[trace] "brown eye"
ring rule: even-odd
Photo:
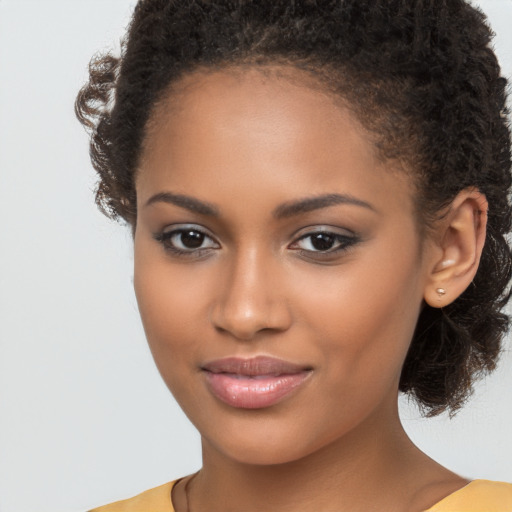
[[[196,249],[202,246],[205,238],[205,234],[192,230],[184,231],[178,236],[182,246],[189,249]]]
[[[290,249],[298,250],[304,254],[315,255],[330,254],[334,255],[347,249],[359,241],[359,238],[355,235],[348,235],[325,230],[319,230],[307,233],[302,236],[290,246]]]
[[[221,247],[213,238],[198,228],[185,226],[181,227],[176,226],[176,229],[166,231],[154,235],[154,238],[163,245],[166,250],[178,254],[196,254],[213,249],[217,249]]]
[[[334,235],[329,233],[317,233],[310,236],[311,244],[316,250],[321,251],[326,251],[330,250],[335,245],[336,239]]]

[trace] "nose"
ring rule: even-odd
[[[240,340],[251,340],[263,331],[278,332],[287,330],[291,326],[292,316],[281,283],[279,266],[273,262],[260,256],[254,250],[239,254],[235,261],[226,266],[225,272],[222,276],[222,285],[212,310],[211,320],[217,330],[229,333],[234,337]]]

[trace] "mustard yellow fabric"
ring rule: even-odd
[[[485,480],[474,480],[466,486],[445,498],[429,509],[425,512],[512,512],[512,484]]]
[[[171,499],[171,491],[177,480],[146,491],[132,498],[114,503],[94,509],[88,512],[175,512]]]
[[[512,512],[512,484],[485,480],[474,480],[466,486],[445,498],[425,512]],[[171,500],[172,487],[177,482],[173,481],[149,490],[135,497],[91,510],[90,512],[175,512]]]

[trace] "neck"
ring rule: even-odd
[[[298,460],[272,465],[254,465],[240,462],[224,454],[203,438],[203,468],[190,486],[190,512],[240,512],[256,512],[265,509],[277,512],[293,510],[297,512],[315,510],[343,512],[351,512],[373,510],[408,510],[420,490],[433,482],[455,476],[433,462],[415,447],[404,432],[396,409],[383,421],[379,415],[369,418],[361,425],[341,438]]]

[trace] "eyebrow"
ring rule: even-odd
[[[218,208],[210,203],[202,201],[186,195],[170,193],[171,192],[161,192],[151,197],[145,204],[146,207],[155,203],[162,202],[172,204],[198,214],[209,216],[218,217],[219,213]]]
[[[308,197],[279,205],[273,212],[273,216],[277,219],[287,218],[331,206],[348,204],[365,208],[372,211],[376,211],[372,205],[364,201],[347,194],[325,194],[320,196]],[[190,196],[168,192],[162,192],[154,195],[145,204],[146,207],[155,203],[161,202],[171,204],[188,210],[195,213],[208,216],[219,217],[219,210],[215,205],[195,198]]]
[[[326,194],[318,196],[309,197],[284,204],[276,208],[273,213],[274,217],[278,219],[286,218],[324,208],[337,205],[349,204],[365,208],[375,212],[377,211],[371,204],[347,194]]]

